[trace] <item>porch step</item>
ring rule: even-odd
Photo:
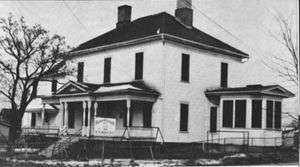
[[[80,137],[76,136],[65,136],[53,144],[39,152],[39,154],[37,155],[43,156],[47,158],[50,158],[54,156],[66,153],[68,148],[75,143],[77,143],[79,141]]]

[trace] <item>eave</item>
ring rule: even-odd
[[[70,52],[70,58],[74,57],[75,56],[80,56],[80,55],[109,50],[122,47],[134,45],[158,40],[169,41],[170,41],[190,46],[195,48],[200,49],[206,50],[215,53],[217,53],[240,59],[240,60],[249,58],[249,54],[242,54],[231,51],[224,49],[212,46],[211,46],[201,43],[189,40],[169,34],[163,33],[160,34],[154,35],[127,41],[110,44],[83,50],[76,51],[72,52]]]

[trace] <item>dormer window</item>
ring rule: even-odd
[[[143,78],[143,52],[138,52],[140,53],[136,53],[135,60],[135,80],[142,80]]]
[[[79,82],[83,82],[84,68],[84,62],[78,62],[77,67],[77,81]]]

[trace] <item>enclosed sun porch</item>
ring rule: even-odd
[[[141,81],[137,81],[124,83],[110,84],[104,84],[100,85],[70,81],[58,89],[57,93],[51,96],[43,97],[43,103],[58,106],[59,110],[56,116],[59,127],[59,135],[71,135],[94,139],[105,139],[109,140],[118,139],[124,139],[128,138],[138,140],[163,140],[160,129],[152,126],[152,112],[153,106],[159,96],[158,92],[151,88]]]
[[[282,132],[281,128],[282,116],[284,112],[282,106],[282,99],[295,96],[291,92],[278,85],[270,85],[266,86],[258,85],[247,85],[246,87],[224,88],[212,89],[205,92],[206,95],[213,105],[210,109],[210,128],[207,132],[207,142],[221,144],[232,144],[254,146],[282,146]]]

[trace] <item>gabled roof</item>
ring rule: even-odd
[[[103,95],[124,94],[146,94],[155,96],[159,96],[160,94],[159,92],[149,86],[143,81],[135,81],[118,83],[114,83],[96,84],[81,82],[69,81],[59,89],[55,95],[82,94],[99,94]]]
[[[82,82],[78,82],[72,81],[71,80],[65,84],[57,90],[56,94],[66,94],[83,93],[92,92],[98,88],[100,86],[96,84]]]
[[[229,45],[194,27],[187,27],[180,22],[173,16],[165,12],[151,15],[137,19],[120,28],[116,28],[95,38],[83,43],[73,50],[72,49],[71,53],[79,53],[82,51],[123,42],[128,41],[149,37],[155,37],[155,35],[159,39],[163,38],[168,40],[181,39],[189,41],[190,43],[186,42],[185,44],[190,44],[196,43],[198,48],[209,50],[220,53],[240,58],[248,58],[249,55]],[[168,37],[167,39],[164,35]]]
[[[205,93],[207,95],[213,95],[217,96],[224,95],[237,95],[235,94],[244,95],[267,95],[285,98],[292,97],[294,96],[294,94],[286,89],[279,85],[268,85],[264,86],[259,84],[257,85],[248,85],[245,87],[224,88],[219,88],[210,90],[206,90]]]

